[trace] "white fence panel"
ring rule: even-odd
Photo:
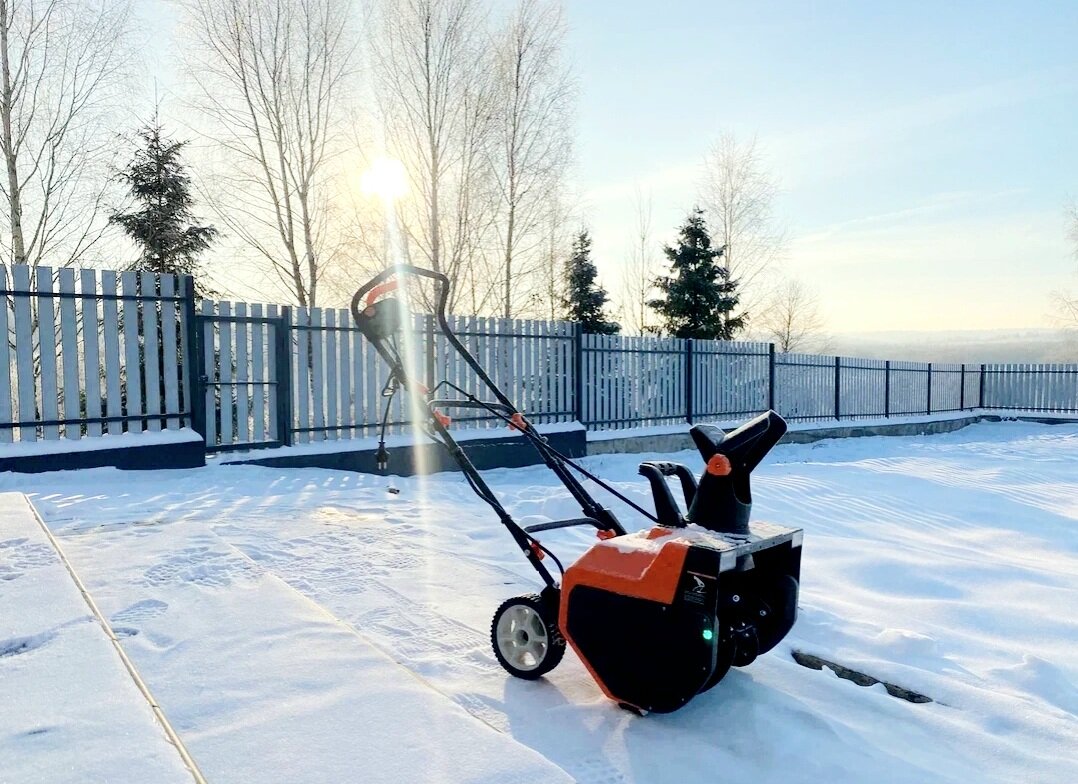
[[[13,412],[11,389],[11,365],[10,352],[14,337],[10,329],[9,314],[9,296],[5,293],[0,304],[0,424],[10,425],[0,428],[0,443],[11,443],[14,438],[13,427],[9,426],[16,422]],[[7,267],[0,265],[0,290],[8,291]]]

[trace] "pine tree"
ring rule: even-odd
[[[137,208],[127,212],[113,212],[109,218],[110,223],[119,225],[140,249],[140,257],[131,267],[159,273],[198,275],[198,256],[210,246],[218,234],[216,227],[195,225],[190,180],[180,156],[187,142],[167,139],[155,117],[154,121],[139,131],[138,135],[142,142],[131,161],[117,176],[126,184]]]
[[[719,261],[723,254],[723,249],[713,249],[702,209],[694,208],[679,231],[679,240],[676,247],[665,247],[664,251],[671,264],[672,277],[661,277],[655,282],[663,296],[647,303],[663,317],[665,332],[679,338],[691,338],[732,340],[744,326],[744,315],[732,315],[738,304],[737,282],[729,280],[728,271]]]
[[[572,254],[566,264],[566,287],[567,295],[564,303],[568,320],[579,322],[585,333],[606,334],[617,334],[620,330],[620,324],[607,320],[604,310],[609,298],[607,292],[596,283],[597,269],[590,256],[591,241],[588,231],[584,230],[578,235],[573,244]]]

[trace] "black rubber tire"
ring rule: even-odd
[[[527,680],[536,680],[552,670],[561,662],[566,650],[566,643],[557,624],[556,612],[538,594],[528,594],[508,599],[499,606],[493,617],[491,627],[491,643],[494,654],[499,663],[507,672],[515,677]],[[509,662],[503,654],[498,643],[498,626],[501,618],[508,610],[521,605],[525,606],[536,613],[542,621],[546,630],[548,643],[544,657],[534,668],[522,669]]]

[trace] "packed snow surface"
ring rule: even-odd
[[[406,480],[323,470],[222,466],[186,471],[125,473],[110,469],[0,478],[0,489],[28,492],[104,611],[125,634],[122,643],[210,782],[380,781],[683,782],[1078,782],[1078,426],[984,422],[947,435],[848,439],[778,447],[754,475],[754,518],[805,529],[800,618],[781,645],[674,714],[635,717],[606,700],[573,653],[546,679],[532,683],[509,678],[496,664],[488,643],[491,613],[504,598],[538,589],[539,581],[491,512],[455,473]],[[545,468],[486,471],[485,477],[524,523],[580,515],[568,494]],[[700,456],[686,452],[673,455],[603,455],[584,462],[640,503],[650,505],[649,489],[635,471],[641,459],[678,460],[698,469]],[[794,647],[930,696],[933,703],[912,704],[793,662]],[[568,562],[595,541],[588,530],[571,529],[544,533],[543,542]],[[31,742],[16,743],[8,705],[0,716],[4,754],[37,754]],[[625,511],[627,528],[644,528],[645,520]]]
[[[156,721],[151,708],[126,669],[105,630],[91,610],[23,495],[3,492],[0,496],[0,782],[154,782],[158,784],[190,784],[192,779],[179,754]]]

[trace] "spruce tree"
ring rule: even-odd
[[[139,132],[140,145],[129,164],[118,174],[119,179],[126,184],[135,204],[132,210],[126,212],[114,211],[109,218],[109,222],[120,226],[139,248],[141,257],[131,267],[159,273],[198,275],[198,256],[210,246],[219,233],[214,226],[195,225],[190,180],[180,155],[187,142],[171,140],[163,135],[162,128],[156,118]]]
[[[566,319],[581,323],[584,333],[607,334],[617,334],[620,330],[620,324],[607,320],[604,310],[609,298],[607,292],[596,282],[597,270],[590,257],[591,241],[588,231],[584,230],[578,235],[573,244],[572,254],[566,264]]]
[[[691,338],[732,340],[744,326],[744,315],[732,315],[738,304],[737,282],[729,279],[728,271],[720,262],[723,252],[723,248],[713,249],[701,208],[694,208],[679,231],[679,239],[676,247],[665,247],[664,251],[671,264],[671,276],[657,279],[656,284],[663,296],[647,303],[662,316],[664,331],[677,338]]]

